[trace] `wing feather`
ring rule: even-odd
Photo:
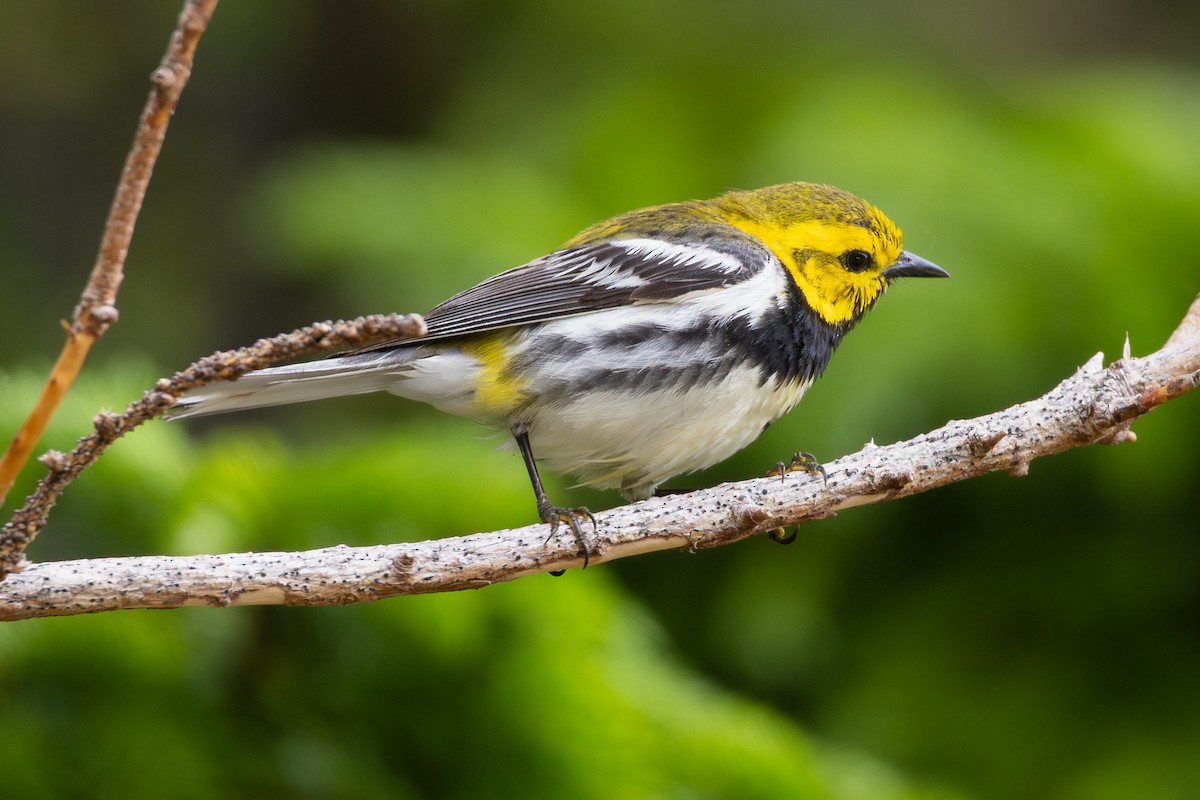
[[[626,239],[583,245],[558,251],[488,279],[448,299],[424,315],[429,334],[419,340],[400,340],[381,343],[358,352],[386,349],[404,343],[414,343],[470,335],[513,326],[531,324],[636,303],[664,302],[695,291],[731,286],[758,274],[774,258],[767,249],[747,237],[744,241],[724,241],[722,249],[699,245],[678,245],[655,239]]]

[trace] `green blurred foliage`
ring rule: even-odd
[[[130,254],[120,313],[43,446],[68,447],[98,408],[121,405],[193,357],[322,318],[424,309],[473,282],[545,252],[589,223],[631,207],[796,179],[829,181],[875,201],[906,230],[906,246],[949,269],[953,281],[899,285],[850,338],[801,407],[727,464],[675,482],[685,487],[755,475],[800,447],[830,460],[872,438],[883,443],[1036,396],[1095,353],[1155,350],[1199,290],[1200,112],[1196,9],[1182,4],[1014,5],[744,3],[623,1],[602,5],[358,0],[340,3],[222,4],[170,132]],[[463,796],[1173,799],[1191,797],[1200,781],[1200,538],[1195,520],[1200,401],[1188,396],[1137,423],[1138,444],[1082,450],[1035,463],[1026,479],[995,476],[809,525],[788,551],[759,541],[692,556],[665,554],[473,592],[335,609],[193,609],[26,622],[0,627],[0,752],[7,754],[5,787],[19,797]],[[147,426],[116,446],[66,494],[32,558],[304,548],[441,536],[529,523],[533,509],[521,464],[477,426],[386,397],[362,397],[189,424]],[[86,273],[128,138],[178,8],[148,1],[88,5],[54,2],[0,5],[0,289],[0,432],[15,429],[53,355]],[[617,501],[560,479],[554,495],[602,509]]]

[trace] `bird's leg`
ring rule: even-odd
[[[597,530],[595,516],[585,507],[563,508],[553,505],[548,499],[542,484],[532,451],[526,426],[521,422],[512,427],[511,431],[526,466],[536,498],[539,519],[551,525],[547,540],[556,533],[560,524],[564,522],[569,525],[583,553],[583,568],[588,567],[590,550],[579,523],[585,519],[591,522],[594,534]]]
[[[789,464],[785,464],[780,460],[766,477],[780,476],[783,481],[789,473],[800,471],[814,477],[820,474],[826,486],[828,485],[828,473],[812,453],[805,452],[799,452],[794,454]],[[795,541],[798,534],[798,526],[797,525],[789,536],[782,527],[774,529],[768,533],[769,539],[780,544],[790,544]]]

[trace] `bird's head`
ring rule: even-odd
[[[778,257],[809,306],[822,320],[833,325],[850,325],[872,307],[893,280],[902,277],[949,277],[948,273],[931,263],[902,249],[902,231],[878,209],[855,196],[831,186],[806,183],[789,183],[751,191],[730,192],[712,201],[729,223],[763,242]]]

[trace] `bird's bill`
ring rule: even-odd
[[[950,277],[949,273],[931,262],[906,251],[902,251],[899,257],[894,264],[883,271],[882,276],[888,280],[904,277],[937,277],[946,278]]]

